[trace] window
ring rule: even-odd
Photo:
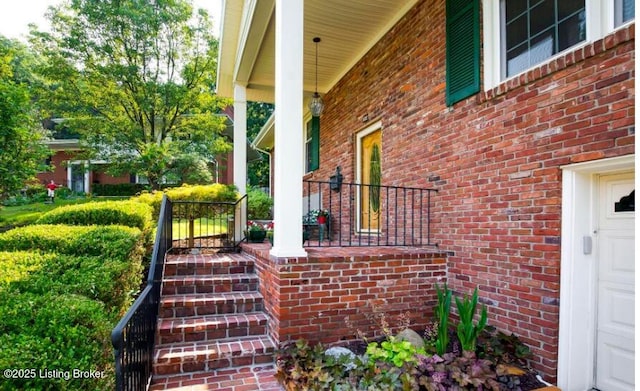
[[[518,74],[579,43],[586,39],[586,23],[585,0],[501,0],[501,15],[504,15],[501,30],[503,36],[501,53],[502,61],[503,78]]]
[[[617,28],[634,19],[635,15],[634,0],[482,0],[483,34],[483,79],[485,91],[494,88],[505,80],[546,62],[566,51],[605,37]]]
[[[305,137],[305,172],[310,172],[319,169],[319,136],[320,121],[318,117],[312,117],[306,122]]]
[[[615,0],[615,26],[617,27],[635,18],[635,0]]]

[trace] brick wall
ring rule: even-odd
[[[434,284],[446,282],[446,254],[422,249],[405,249],[375,248],[376,255],[369,255],[373,249],[308,249],[308,258],[282,259],[269,256],[267,246],[257,251],[255,245],[242,247],[244,252],[253,256],[256,261],[256,270],[260,278],[260,289],[265,301],[265,310],[270,316],[269,330],[273,338],[279,342],[304,338],[312,342],[333,343],[340,340],[356,338],[356,328],[371,337],[380,334],[380,330],[368,315],[373,315],[374,307],[384,312],[392,323],[399,315],[408,311],[411,318],[411,328],[423,331],[428,321],[432,320],[434,304],[437,300]]]
[[[560,268],[561,165],[634,153],[634,24],[530,71],[491,90],[469,98],[450,108],[445,106],[445,70],[444,1],[425,0],[420,2],[345,75],[324,98],[326,107],[321,120],[320,169],[305,179],[327,180],[339,164],[347,181],[354,181],[355,133],[379,118],[383,123],[383,185],[436,187],[439,191],[433,208],[436,238],[441,248],[456,254],[448,258],[448,278],[453,290],[468,294],[477,286],[483,301],[489,306],[490,324],[518,335],[534,349],[536,368],[553,381],[557,367]],[[370,121],[362,122],[366,114]]]

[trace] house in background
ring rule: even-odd
[[[235,98],[234,177],[241,192],[246,182],[245,152],[247,100],[273,102],[277,107],[272,129],[261,135],[262,140],[273,140],[273,179],[275,232],[270,261],[283,264],[306,257],[301,225],[307,182],[329,180],[340,166],[345,183],[371,184],[371,161],[379,162],[381,185],[437,189],[432,201],[432,235],[439,251],[447,252],[446,279],[457,294],[469,293],[477,286],[489,312],[489,323],[524,340],[534,352],[534,367],[564,390],[634,390],[634,282],[635,94],[635,35],[633,0],[550,0],[538,1],[474,0],[374,0],[363,2],[332,0],[263,0],[257,1],[224,1],[217,94]],[[316,128],[306,106],[316,91],[324,97],[324,108]],[[355,231],[384,234],[382,226],[359,227]],[[307,310],[301,308],[280,309],[272,318]],[[380,248],[370,247],[372,257]]]
[[[134,183],[143,184],[147,183],[144,177],[132,173],[115,177],[104,172],[99,166],[106,166],[108,162],[95,160],[89,161],[78,158],[77,156],[81,150],[79,135],[64,125],[62,119],[48,119],[43,122],[43,127],[51,131],[52,139],[46,142],[52,153],[46,164],[54,167],[53,171],[40,173],[36,176],[40,182],[45,184],[52,180],[57,184],[66,187],[75,192],[82,193],[91,193],[93,184],[115,184]],[[219,156],[210,163],[210,167],[215,183],[233,184],[233,153],[230,152]],[[222,134],[229,142],[233,143],[233,108],[228,106],[221,115],[225,118],[225,127]],[[259,159],[258,153],[248,144],[246,148],[246,155],[248,159]]]

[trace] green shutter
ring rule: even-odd
[[[319,169],[320,131],[320,117],[312,117],[311,122],[311,135],[310,158],[309,171],[313,171]]]
[[[450,106],[459,101],[478,92],[480,88],[480,39],[479,16],[479,0],[446,0],[446,104]]]

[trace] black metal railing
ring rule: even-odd
[[[337,183],[333,181],[304,181],[304,193],[305,197],[303,222],[307,237],[306,246],[314,247],[333,246],[434,246],[431,217],[432,199],[437,190],[420,188],[351,183]],[[318,222],[318,210],[328,212],[327,221]]]
[[[242,221],[241,214],[246,213],[247,195],[234,202],[179,201],[173,201],[173,219],[174,249],[182,249],[205,248],[229,250],[235,250],[242,239],[242,228],[237,225]]]
[[[129,310],[116,326],[111,335],[115,358],[116,391],[130,390],[146,390],[151,379],[153,362],[153,355],[157,325],[161,286],[165,256],[172,246],[172,203],[165,194],[162,201],[153,251],[146,286]]]

